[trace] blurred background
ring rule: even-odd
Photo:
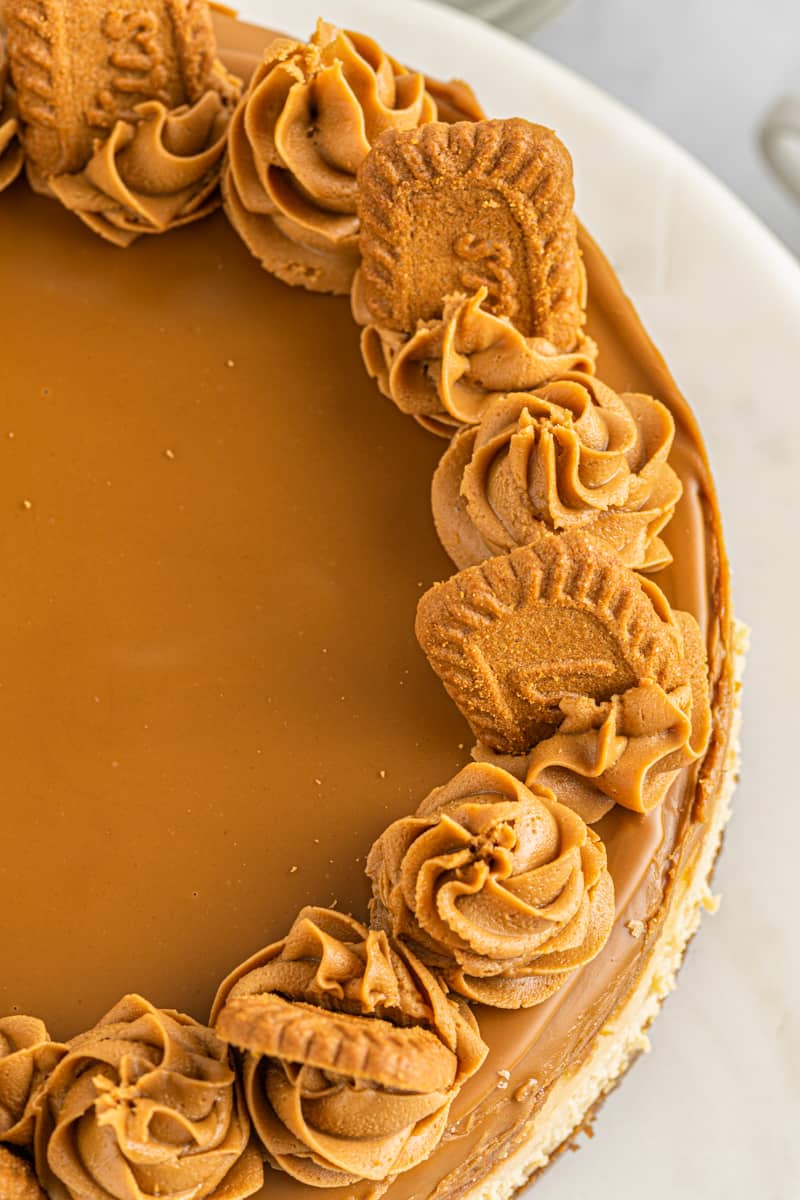
[[[759,134],[769,111],[786,95],[800,95],[800,0],[611,0],[448,0],[453,6],[481,16],[517,35],[611,93],[684,146],[730,186],[795,253],[800,256],[800,197],[795,201],[770,168],[759,145]],[[800,164],[800,99],[798,103],[797,157]]]

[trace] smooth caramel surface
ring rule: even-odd
[[[122,252],[97,240],[54,203],[32,196],[21,181],[0,199],[0,323],[6,352],[0,378],[0,535],[5,567],[0,593],[0,786],[3,798],[0,893],[4,913],[0,1009],[42,1015],[57,1038],[84,1030],[128,990],[205,1020],[217,983],[238,961],[284,933],[301,905],[315,901],[365,915],[364,857],[377,834],[468,761],[471,734],[424,660],[412,630],[420,590],[453,571],[434,534],[429,481],[444,444],[401,415],[365,375],[347,302],[287,288],[262,271],[221,216]],[[618,924],[604,953],[549,1002],[530,1012],[478,1014],[493,1053],[453,1108],[455,1136],[390,1190],[392,1200],[424,1195],[482,1144],[487,1156],[529,1111],[536,1093],[512,1099],[531,1077],[544,1084],[580,1052],[634,977],[647,943],[632,939],[625,922],[659,914],[672,851],[684,845],[697,798],[695,770],[675,785],[662,811],[643,818],[616,810],[600,824],[617,890]],[[671,462],[684,481],[685,495],[666,534],[676,564],[657,577],[673,603],[695,613],[707,638],[717,696],[717,731],[704,771],[710,796],[726,732],[727,579],[710,476],[692,419],[601,255],[584,240],[590,288],[589,331],[601,346],[597,373],[617,389],[650,391],[670,405],[678,426]],[[265,1196],[311,1196],[308,1188],[270,1172]],[[513,1071],[509,1091],[496,1092],[498,1068]]]
[[[281,934],[307,901],[364,909],[363,857],[380,829],[461,765],[468,731],[432,676],[413,635],[419,585],[449,573],[430,518],[428,487],[440,446],[378,396],[363,371],[347,303],[290,290],[260,270],[222,217],[122,253],[92,237],[55,204],[31,196],[22,184],[0,202],[4,343],[10,348],[0,421],[0,534],[7,568],[2,588],[0,774],[6,814],[0,882],[6,912],[0,1009],[43,1013],[56,1037],[75,1034],[130,988],[204,1018],[219,978],[240,958]]]

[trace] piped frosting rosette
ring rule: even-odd
[[[450,1106],[462,1083],[479,1068],[487,1051],[466,1004],[450,998],[427,968],[403,947],[393,945],[384,931],[368,930],[353,918],[317,907],[301,910],[287,937],[257,953],[223,981],[211,1015],[221,1036],[244,1052],[243,1071],[246,1099],[255,1130],[271,1164],[311,1187],[341,1187],[369,1179],[380,1192],[396,1175],[426,1160],[444,1133]]]
[[[30,1164],[23,1158],[0,1145],[0,1197],[9,1200],[47,1200],[36,1179]]]
[[[404,130],[435,120],[476,120],[483,115],[469,87],[461,82],[439,83],[405,69],[368,37],[320,21],[308,44],[279,37],[270,46],[234,116],[230,133],[229,157],[224,179],[225,207],[236,230],[265,268],[286,282],[318,291],[348,294],[359,261],[356,172],[377,137],[387,129]]]
[[[2,29],[0,29],[0,192],[10,185],[19,174],[22,168],[24,155],[19,138],[19,119],[16,98],[10,83],[5,41]]]
[[[57,198],[90,228],[115,245],[126,246],[142,234],[160,233],[203,217],[221,203],[219,184],[229,119],[241,90],[240,81],[227,73],[217,57],[211,13],[205,0],[154,0],[143,10],[134,5],[70,4],[41,0],[33,7],[24,0],[6,0],[10,68],[18,95],[28,176],[34,190]]]
[[[136,106],[136,122],[117,121],[106,140],[98,143],[90,160],[80,173],[53,176],[37,185],[52,194],[102,238],[124,248],[142,235],[162,233],[202,218],[219,206],[219,181],[231,109],[217,91],[209,90],[195,104],[169,110],[159,101],[148,101]]]
[[[528,758],[525,772],[528,786],[543,785],[554,789],[560,800],[591,823],[601,818],[616,803],[637,813],[648,813],[661,803],[679,772],[700,759],[708,746],[711,724],[707,663],[699,627],[690,613],[673,613],[682,635],[688,682],[668,691],[650,679],[603,703],[587,697],[566,697],[560,704],[565,718],[554,735],[536,744]]]
[[[568,353],[542,337],[525,337],[508,317],[489,312],[484,306],[489,292],[482,286],[473,295],[455,294],[444,298],[441,316],[431,321],[420,321],[411,335],[374,323],[363,298],[360,276],[355,280],[352,299],[354,318],[362,327],[361,350],[368,373],[375,379],[382,393],[429,431],[448,438],[463,427],[477,425],[498,392],[529,391],[568,371],[593,372],[597,351],[595,343],[583,334]]]
[[[454,991],[475,1000],[504,1009],[537,1005],[561,987],[570,974],[599,954],[608,937],[614,920],[614,891],[602,842],[575,812],[556,801],[548,789],[533,784],[530,789],[499,766],[472,764],[426,798],[415,815],[395,821],[373,845],[366,869],[373,882],[376,922],[390,930],[442,976]]]
[[[126,996],[94,1028],[67,1043],[67,1053],[50,1076],[39,1096],[35,1135],[36,1172],[52,1200],[113,1200],[157,1196],[164,1200],[240,1200],[257,1192],[263,1183],[263,1167],[258,1154],[249,1146],[250,1127],[229,1060],[229,1047],[208,1028],[179,1013],[155,1008],[139,996]]]
[[[37,1018],[19,1015],[0,1018],[0,1143],[26,1148],[32,1143],[35,1114],[35,1098],[41,1086],[66,1051],[65,1047],[52,1041],[43,1022]]]
[[[534,390],[496,396],[485,402],[478,425],[458,432],[445,453],[435,475],[432,494],[434,518],[442,545],[460,569],[533,541],[544,527],[556,531],[577,529],[608,544],[624,565],[647,572],[661,568],[672,559],[659,535],[672,516],[682,491],[680,480],[666,460],[674,438],[674,421],[666,407],[648,395],[615,392],[592,375],[572,371]]]

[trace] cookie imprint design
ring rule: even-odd
[[[50,0],[10,0],[8,7],[10,61],[23,119],[28,175],[34,189],[57,198],[95,232],[117,245],[126,246],[143,233],[157,233],[204,217],[221,203],[218,188],[228,122],[240,85],[218,62],[208,4],[194,0],[154,0],[150,7],[123,1],[113,6],[87,1],[66,6]]]
[[[439,317],[445,296],[487,286],[489,309],[511,319],[523,335],[544,337],[560,350],[571,351],[580,339],[583,322],[584,279],[574,220],[571,161],[565,148],[550,130],[518,119],[449,125],[435,123],[414,131],[386,133],[359,171],[359,206],[362,264],[359,284],[363,304],[373,324],[411,336],[419,323]]]
[[[269,46],[234,117],[231,130],[229,163],[224,180],[226,210],[234,227],[263,266],[285,282],[321,292],[348,293],[359,260],[356,173],[374,141],[388,129],[408,129],[436,119],[475,120],[484,115],[466,83],[437,83],[403,67],[365,35],[340,29],[321,20],[307,44],[280,37]]]
[[[464,1081],[478,1069],[487,1053],[471,1012],[463,1002],[449,998],[434,975],[407,949],[391,943],[384,931],[368,930],[353,918],[311,906],[300,912],[286,938],[258,952],[234,971],[220,987],[211,1016],[221,1036],[244,1052],[243,1083],[252,1122],[270,1163],[308,1185],[322,1187],[346,1186],[364,1179],[374,1182],[379,1196],[395,1176],[425,1160],[442,1138],[452,1102]]]
[[[604,701],[649,678],[668,691],[688,681],[681,632],[661,591],[620,564],[613,554],[579,534],[544,534],[533,544],[463,571],[445,583],[434,586],[419,602],[416,625],[418,640],[451,697],[467,719],[477,739],[498,752],[521,754],[555,731],[563,718],[559,705],[565,696],[585,696]]]
[[[470,293],[481,288],[486,288],[485,308],[490,312],[497,313],[513,318],[517,309],[516,282],[513,270],[513,253],[508,243],[500,241],[481,239],[472,232],[456,237],[452,248],[455,259],[465,264],[458,272],[459,291]]]

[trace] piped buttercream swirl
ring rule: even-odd
[[[41,1090],[35,1133],[36,1171],[52,1200],[116,1200],[155,1196],[168,1200],[242,1200],[260,1190],[264,1171],[258,1155],[249,1145],[249,1124],[230,1063],[228,1046],[209,1029],[181,1013],[157,1009],[137,995],[126,996],[92,1029],[68,1042],[67,1052]]]
[[[560,706],[565,718],[554,735],[538,743],[528,757],[525,775],[528,786],[545,785],[589,823],[598,820],[616,803],[637,813],[647,813],[661,803],[679,771],[697,761],[707,749],[711,725],[707,662],[699,627],[692,615],[676,611],[674,615],[682,636],[688,682],[668,692],[650,679],[603,703],[586,696],[564,697]]]
[[[46,179],[32,174],[32,183],[39,190],[53,194],[95,232],[116,245],[126,247],[143,234],[161,233],[207,216],[220,204],[219,181],[225,148],[230,109],[218,91],[208,90],[193,104],[169,110],[159,101],[148,101],[136,106],[136,121],[118,120],[106,140],[97,143],[91,159],[79,173],[50,176]]]
[[[683,490],[679,478],[667,461],[674,434],[674,421],[665,406],[648,395],[617,393],[593,376],[574,371],[535,390],[497,396],[488,403],[477,427],[464,429],[452,440],[437,469],[432,492],[434,518],[442,545],[460,569],[529,543],[545,528],[557,531],[579,528],[585,534],[603,540],[626,566],[648,572],[661,568],[672,559],[659,534],[671,518]]]
[[[404,130],[438,119],[479,119],[483,114],[469,87],[461,82],[438,83],[408,70],[386,54],[371,38],[320,21],[308,44],[281,38],[271,43],[233,117],[224,187],[226,209],[234,227],[263,266],[286,282],[317,291],[347,294],[359,261],[356,173],[375,139],[387,129]]]
[[[462,1002],[450,999],[428,969],[403,947],[393,945],[384,931],[369,930],[350,917],[319,908],[302,909],[286,938],[259,952],[233,972],[221,986],[211,1015],[221,1035],[244,1051],[243,1071],[246,1097],[253,1124],[271,1164],[310,1186],[345,1186],[366,1178],[380,1187],[427,1158],[443,1135],[450,1106],[462,1083],[479,1067],[487,1052],[470,1011]]]
[[[44,1023],[37,1018],[21,1015],[0,1018],[0,1142],[27,1148],[32,1142],[35,1113],[35,1099],[39,1089],[66,1051],[65,1047],[52,1041]]]
[[[374,890],[376,919],[442,975],[453,990],[469,998],[501,1008],[530,1007],[554,994],[572,972],[595,957],[607,940],[614,920],[614,891],[602,842],[575,812],[556,801],[551,791],[533,784],[531,789],[500,767],[472,764],[426,798],[413,816],[395,821],[374,844],[366,865]]]
[[[487,288],[481,287],[472,296],[457,294],[444,298],[441,317],[420,323],[410,335],[373,323],[357,276],[352,297],[354,317],[362,327],[361,350],[367,371],[376,381],[382,393],[431,432],[448,437],[461,428],[477,424],[498,392],[528,391],[570,371],[593,372],[597,351],[595,343],[584,335],[568,353],[543,337],[525,337],[508,317],[491,313],[483,306],[487,300]]]
[[[19,136],[20,127],[16,97],[10,83],[5,38],[0,28],[0,192],[10,185],[19,174],[22,168],[24,156]]]
[[[30,1164],[21,1157],[0,1145],[0,1196],[5,1200],[47,1200],[36,1179]]]

